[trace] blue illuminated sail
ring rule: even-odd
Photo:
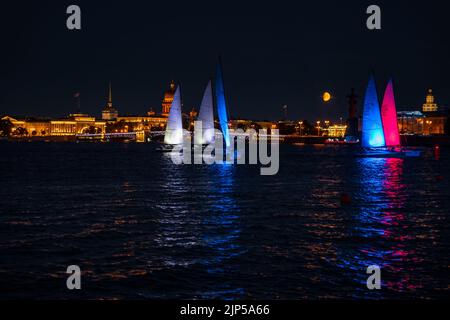
[[[217,65],[216,74],[215,88],[216,100],[217,107],[220,126],[224,139],[226,147],[230,147],[230,141],[228,123],[228,119],[226,103],[224,88],[223,77],[221,63],[220,58]]]
[[[365,95],[363,115],[362,124],[362,147],[367,148],[385,147],[385,140],[380,109],[374,77],[371,76]]]

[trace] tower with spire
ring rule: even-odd
[[[348,110],[349,116],[347,120],[347,127],[345,136],[345,140],[348,142],[353,142],[358,140],[358,128],[357,105],[357,100],[358,96],[356,95],[355,90],[356,89],[352,88],[350,94],[348,95],[347,96],[349,108]]]
[[[438,111],[438,106],[436,102],[435,103],[435,98],[433,94],[433,90],[431,89],[429,89],[426,97],[426,101],[423,105],[422,110],[423,108],[423,112],[434,112]]]
[[[118,110],[113,107],[112,98],[112,90],[111,81],[109,84],[108,101],[106,106],[102,112],[102,119],[108,121],[115,120],[118,116]]]

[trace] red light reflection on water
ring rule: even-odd
[[[384,177],[382,182],[384,198],[386,202],[386,207],[383,211],[379,222],[383,225],[383,232],[382,236],[386,241],[388,248],[383,259],[386,263],[384,267],[388,272],[393,274],[398,279],[395,281],[385,281],[384,285],[391,290],[397,291],[414,290],[421,286],[413,283],[410,275],[413,271],[412,265],[416,262],[414,256],[414,250],[408,249],[407,242],[412,239],[408,232],[408,228],[404,209],[407,198],[407,188],[402,179],[405,159],[390,158],[385,160],[383,173]]]

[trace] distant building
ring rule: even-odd
[[[348,126],[346,125],[339,125],[335,124],[337,125],[331,125],[323,130],[327,131],[327,135],[328,137],[337,138],[344,138],[346,135],[347,130]]]
[[[172,103],[174,99],[174,95],[176,90],[176,86],[174,81],[172,80],[170,84],[169,88],[164,94],[164,96],[162,104],[162,115],[167,117],[169,114]]]
[[[143,131],[151,130],[155,131],[164,130],[168,119],[167,117],[159,116],[150,116],[131,115],[127,116],[117,116],[116,123],[121,121],[128,124],[132,125],[134,131],[140,131],[145,130]]]
[[[432,89],[429,89],[426,98],[426,102],[423,106],[423,112],[425,116],[423,127],[423,135],[441,135],[445,134],[445,129],[448,118],[448,111],[445,111],[444,108],[440,108],[436,102],[433,93]]]
[[[352,88],[350,94],[347,96],[349,108],[348,110],[349,116],[347,120],[346,132],[344,133],[344,137],[345,135],[347,141],[357,141],[359,136],[359,120],[357,116],[357,100],[358,96],[355,94],[355,90],[356,89]],[[337,131],[335,132],[340,134],[338,136],[341,134]]]
[[[94,117],[92,117],[86,114],[71,114],[67,119],[51,120],[51,136],[57,136],[72,135],[90,133],[105,133],[106,121],[99,121]]]
[[[150,108],[150,109],[147,113],[148,116],[155,116],[156,114],[156,112],[152,109],[154,108]]]
[[[267,121],[258,121],[243,119],[234,119],[229,121],[229,127],[231,132],[240,129],[245,131],[249,129],[259,130],[262,129],[267,130],[269,133],[271,129],[278,129],[279,125],[276,124],[278,123]],[[295,128],[295,123],[294,126]]]
[[[424,127],[424,135],[441,135],[445,134],[445,128],[448,117],[444,112],[437,111],[435,112],[428,112],[425,114]]]
[[[112,98],[112,91],[111,84],[110,82],[109,87],[108,101],[106,106],[102,112],[102,119],[107,121],[111,121],[115,120],[118,116],[118,110],[113,107]]]
[[[19,134],[27,136],[46,136],[51,134],[51,124],[50,120],[44,119],[32,119],[34,118],[26,119],[18,119],[8,116],[6,116],[1,119],[4,120],[8,120],[12,124],[11,133],[14,134]]]
[[[435,101],[435,97],[434,97],[432,89],[429,89],[426,97],[426,101],[423,105],[422,110],[424,112],[434,112],[438,111],[438,106],[436,102]]]
[[[399,129],[400,134],[409,134],[422,135],[424,131],[424,124],[425,116],[422,112],[418,111],[401,111],[397,113],[397,117]]]
[[[448,115],[443,112],[438,111],[434,112],[429,112],[423,113],[419,111],[402,111],[397,113],[398,117],[398,122],[399,130],[400,134],[428,135],[441,135],[445,134],[446,123],[448,120]]]
[[[55,119],[55,120],[24,118],[26,119],[17,119],[7,116],[1,119],[4,120],[9,120],[13,126],[11,132],[13,136],[37,137],[56,136],[74,136],[78,134],[89,133],[105,133],[106,121],[99,121],[94,117],[84,114],[74,114],[64,119]]]

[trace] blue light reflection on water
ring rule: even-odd
[[[190,284],[186,285],[186,290],[196,291],[196,298],[213,298],[219,296],[223,298],[243,296],[245,290],[235,281],[228,280],[234,278],[239,271],[238,264],[233,261],[245,252],[239,242],[240,232],[240,209],[235,198],[236,180],[235,182],[236,166],[231,164],[220,164],[208,166],[174,166],[167,162],[166,173],[167,179],[165,187],[166,197],[172,200],[165,206],[161,208],[161,215],[166,219],[159,222],[163,231],[158,233],[161,247],[169,246],[184,247],[186,251],[166,256],[164,260],[168,267],[180,266],[196,270],[198,276],[204,278],[207,285],[198,285],[192,289]],[[202,178],[197,180],[188,179],[196,176]],[[176,202],[178,196],[185,201]],[[198,197],[205,199],[199,203]],[[168,162],[171,157],[167,157]],[[190,197],[190,201],[185,200]],[[186,259],[187,255],[191,259]]]
[[[210,166],[211,176],[216,178],[211,184],[210,194],[213,199],[206,211],[211,213],[204,217],[202,222],[205,227],[205,231],[202,235],[202,239],[204,243],[209,249],[209,253],[207,258],[203,258],[200,263],[205,265],[207,272],[212,275],[219,275],[221,280],[218,280],[217,289],[213,292],[205,293],[202,297],[209,298],[217,296],[219,290],[225,298],[228,295],[241,296],[245,290],[238,285],[234,285],[231,281],[224,281],[228,276],[239,272],[238,265],[233,264],[232,260],[237,257],[245,253],[245,251],[239,242],[240,232],[240,209],[234,196],[236,185],[235,179],[236,169],[235,165],[223,163],[225,164]]]

